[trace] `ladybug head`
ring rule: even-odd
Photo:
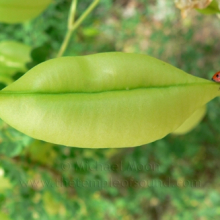
[[[216,73],[215,73],[212,78],[212,80],[216,82],[220,82],[220,71]]]

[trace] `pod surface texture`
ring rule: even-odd
[[[114,52],[75,57],[65,57],[52,59],[40,64],[29,71],[23,76],[0,92],[0,117],[16,129],[34,138],[62,145],[89,148],[107,148],[130,147],[146,144],[161,138],[174,131],[199,108],[215,97],[219,95],[219,84],[190,75],[162,61],[146,55]]]

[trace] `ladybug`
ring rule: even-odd
[[[216,82],[219,82],[220,84],[220,71],[219,71],[213,75],[212,80]]]

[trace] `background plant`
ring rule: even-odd
[[[208,104],[207,114],[201,124],[190,133],[182,136],[170,135],[159,141],[143,146],[127,149],[80,149],[54,145],[34,140],[22,134],[1,122],[1,140],[0,149],[1,153],[0,212],[1,219],[95,219],[217,219],[220,211],[219,206],[219,145],[220,141],[219,132],[219,109],[220,103],[218,98]],[[219,68],[219,20],[216,15],[205,16],[193,10],[185,20],[181,19],[179,10],[175,8],[173,1],[151,1],[147,0],[129,1],[114,1],[106,0],[100,2],[97,8],[88,17],[72,36],[71,41],[64,55],[82,55],[100,52],[117,51],[145,53],[163,60],[185,71],[197,76],[209,79]],[[28,65],[28,69],[45,60],[56,56],[66,31],[66,26],[71,0],[56,0],[37,19],[21,24],[9,25],[0,23],[0,41],[9,40],[19,41],[32,47],[32,61]],[[79,1],[76,13],[76,18],[82,14],[91,2],[86,0]],[[20,71],[13,76],[14,80],[24,73]],[[84,183],[95,183],[91,186],[81,185]],[[2,88],[6,85],[2,81]]]

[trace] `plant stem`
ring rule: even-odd
[[[77,0],[73,0],[71,6],[70,12],[68,20],[68,30],[71,29],[73,22],[74,24],[75,18],[76,8],[77,4]]]
[[[68,30],[65,37],[60,49],[58,53],[57,57],[61,57],[64,53],[66,49],[72,34],[73,33],[69,30]]]
[[[91,12],[96,6],[99,2],[101,0],[94,0],[92,3],[80,17],[76,22],[74,21],[75,15],[76,10],[77,0],[73,0],[71,7],[70,13],[68,21],[68,30],[65,37],[60,49],[58,53],[57,57],[61,57],[64,53],[67,47],[73,32],[74,32],[85,19]]]

